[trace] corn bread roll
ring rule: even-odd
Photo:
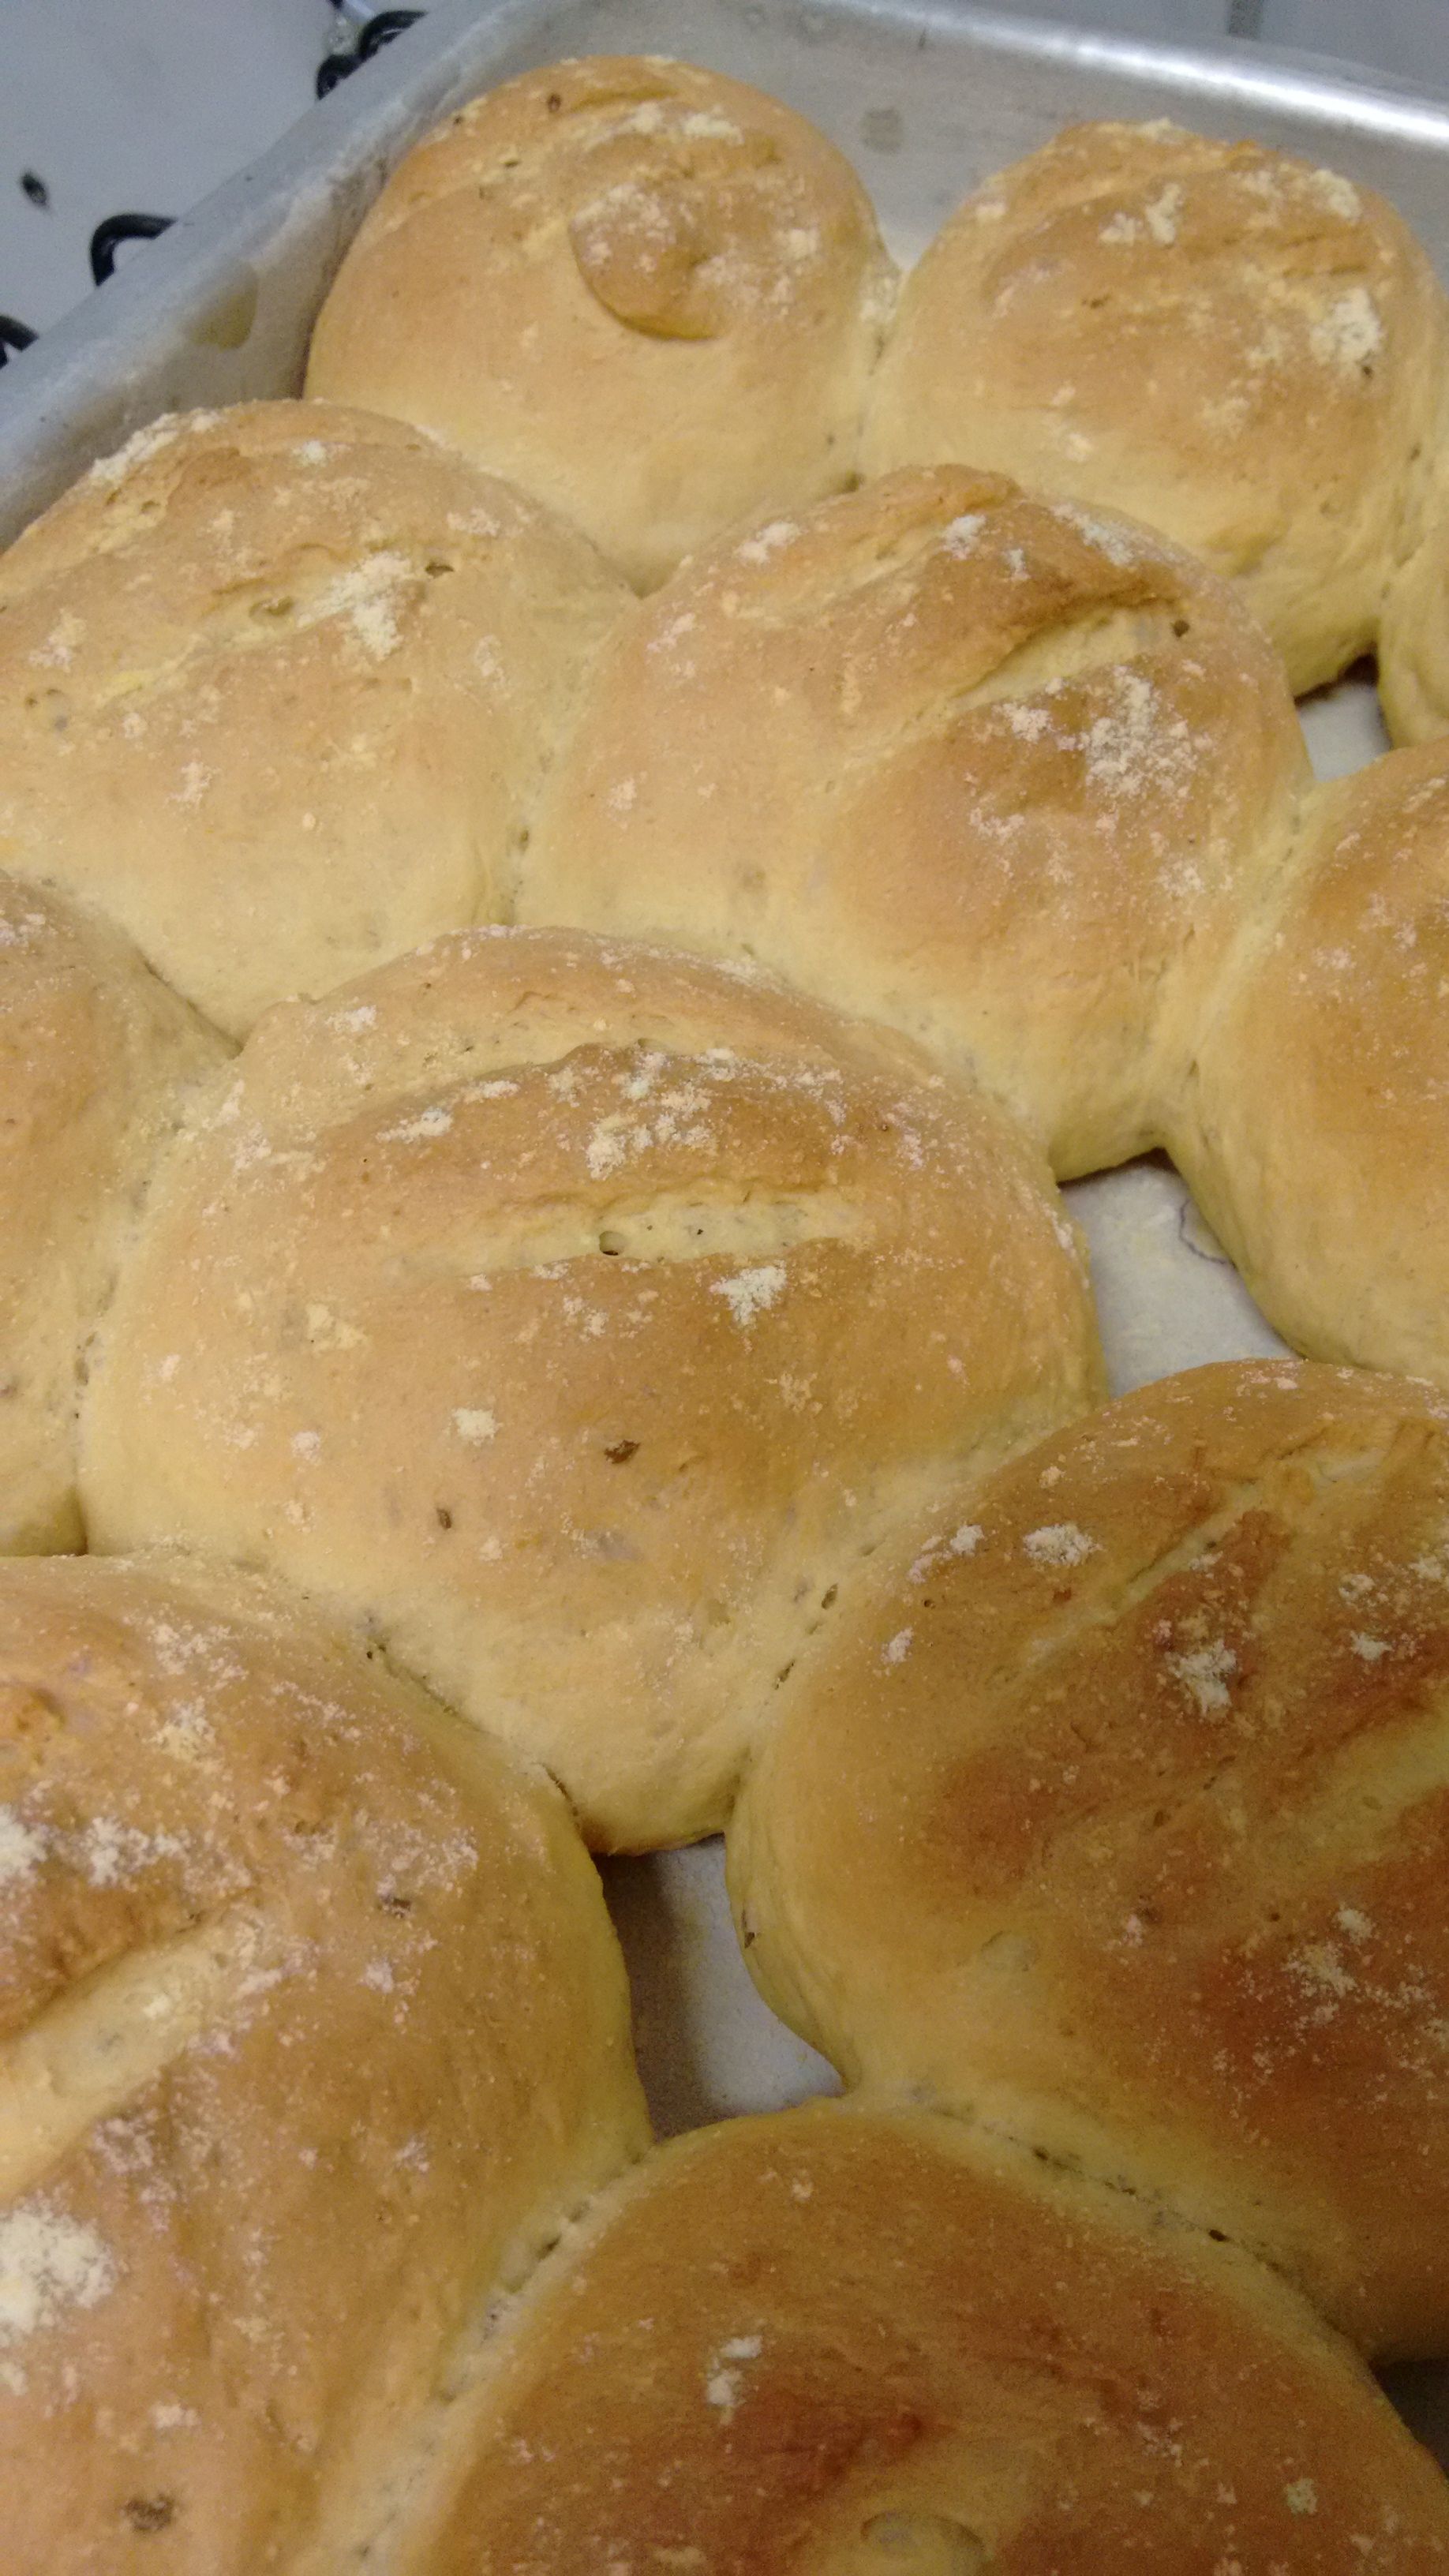
[[[545,2264],[504,2323],[482,2393],[470,2471],[437,2539],[403,2562],[409,2576],[603,2576],[619,2567],[758,2576],[1082,2576],[1208,2576],[1269,2568],[1298,2576],[1430,2576],[1449,2550],[1449,2490],[1352,2354],[1265,2268],[963,2122],[903,2108],[818,2104],[772,2117],[742,2119],[672,2142],[616,2188]]]
[[[1194,1075],[1168,1125],[1167,1140],[1199,1203],[1269,1319],[1286,1339],[1315,1356],[1418,1374],[1449,1385],[1449,788],[1449,740],[1391,754],[1318,791],[1310,802],[1290,862],[1252,916],[1197,1035]]]
[[[864,390],[893,304],[895,280],[867,195],[844,157],[804,117],[739,81],[661,58],[599,57],[538,69],[471,102],[418,145],[390,178],[347,254],[315,326],[306,390],[414,421],[569,515],[640,588],[655,585],[695,546],[753,510],[796,506],[843,487],[854,472]]]
[[[1283,655],[1297,692],[1330,679],[1372,645],[1401,522],[1424,470],[1449,359],[1445,301],[1423,249],[1389,204],[1343,177],[1249,143],[1216,142],[1163,122],[1074,125],[969,196],[934,241],[905,287],[896,324],[872,388],[862,453],[867,472],[945,459],[1008,471],[1046,492],[1133,511],[1233,577]]]
[[[778,1679],[870,1546],[977,1454],[998,1455],[1094,1400],[1100,1365],[1082,1253],[1038,1156],[990,1103],[933,1075],[913,1050],[756,980],[680,956],[555,934],[496,931],[453,936],[319,1005],[278,1010],[259,1027],[211,1111],[169,1159],[94,1366],[84,1441],[85,1516],[94,1547],[180,1537],[273,1569],[358,1620],[451,1702],[545,1760],[600,1845],[643,1848],[716,1829]]]
[[[226,1049],[146,968],[129,943],[94,916],[0,874],[0,1554],[63,1550],[83,1544],[74,1486],[75,1420],[84,1347],[113,1282],[117,1261],[154,1158],[177,1125],[186,1094],[223,1061]]]
[[[556,1791],[343,1636],[255,1579],[170,1558],[132,1563],[58,1560],[0,1565],[0,2457],[6,2576],[299,2576],[358,2562],[402,2495],[423,2492],[497,2295],[516,2284],[573,2211],[643,2145],[644,2117],[630,2058],[626,1984],[597,1883]]]
[[[1281,668],[1235,597],[1183,552],[1129,523],[1030,498],[1002,479],[950,468],[902,473],[713,549],[622,622],[602,653],[577,733],[549,782],[522,869],[518,917],[673,939],[716,956],[756,958],[825,1000],[903,1029],[953,1072],[977,1073],[1034,1129],[1061,1177],[1117,1162],[1160,1140],[1162,1104],[1186,1079],[1195,1015],[1248,895],[1285,835],[1307,758]]]
[[[95,468],[0,557],[0,865],[86,896],[125,928],[160,975],[235,1037],[274,999],[323,991],[444,929],[504,910],[538,782],[589,655],[627,595],[583,539],[531,502],[405,426],[342,410],[277,401],[159,422]]]
[[[1143,1388],[967,1491],[865,1588],[778,1700],[778,1720],[735,1815],[730,1872],[749,1963],[768,2000],[854,2079],[914,2091],[1233,2239],[1293,2277],[1356,2342],[1379,2356],[1449,2349],[1449,1929],[1441,1896],[1449,1861],[1449,1403],[1420,1384],[1287,1362],[1218,1364]]]

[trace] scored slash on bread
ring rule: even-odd
[[[216,2576],[340,2566],[380,2520],[380,2499],[423,2488],[499,2295],[518,2283],[581,2204],[645,2145],[647,2126],[630,2056],[626,1981],[598,1886],[558,1792],[288,1595],[231,1569],[171,1555],[146,1561],[49,1560],[0,1565],[0,2458],[6,2576],[160,2567]]]
[[[459,933],[320,1003],[273,1011],[156,1181],[143,1246],[127,1270],[92,1361],[83,1473],[91,1545],[108,1549],[179,1538],[269,1566],[358,1621],[452,1702],[548,1762],[603,1848],[649,1848],[717,1829],[779,1677],[862,1556],[945,1481],[1083,1409],[1102,1383],[1084,1260],[1043,1163],[1007,1116],[890,1034],[827,1012],[767,980],[671,952],[554,931]]]
[[[1000,477],[945,467],[901,472],[707,550],[618,626],[601,651],[572,736],[546,785],[520,875],[517,917],[677,941],[715,956],[755,959],[837,1006],[902,1028],[950,1071],[986,1080],[1040,1139],[1060,1178],[1103,1167],[1160,1141],[1161,1106],[1184,1081],[1195,1019],[1244,907],[1277,857],[1309,772],[1282,667],[1238,600],[1191,557],[1135,523],[1029,495]]]
[[[1449,369],[1445,298],[1422,247],[1389,203],[1338,174],[1248,142],[1224,143],[1163,122],[1077,124],[986,182],[947,221],[904,286],[897,321],[871,386],[861,458],[865,472],[947,460],[1006,471],[1048,494],[1127,511],[1188,546],[1237,586],[1282,653],[1296,692],[1322,685],[1375,644],[1387,578],[1415,533]]]
[[[730,1873],[749,1964],[772,2004],[860,2085],[958,2112],[1261,2255],[1296,2282],[1361,2346],[1383,2357],[1449,2345],[1449,1924],[1442,1895],[1449,1866],[1449,1397],[1407,1379],[1269,1361],[1219,1364],[1147,1385],[960,1492],[936,1522],[872,1567],[790,1680],[730,1827]]]

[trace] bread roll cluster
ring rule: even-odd
[[[411,419],[565,511],[645,589],[733,520],[790,509],[897,466],[948,462],[1005,473],[1051,496],[1128,512],[1193,550],[1239,587],[1280,650],[1296,692],[1316,687],[1383,642],[1385,708],[1397,740],[1416,741],[1449,727],[1449,307],[1420,244],[1385,199],[1336,173],[1250,143],[1225,144],[1162,121],[1077,125],[979,187],[948,220],[899,293],[858,180],[806,121],[741,85],[674,63],[607,58],[534,72],[470,104],[407,157],[364,223],[320,314],[307,390]]]
[[[602,650],[577,728],[544,793],[519,889],[520,917],[674,938],[718,956],[761,959],[810,991],[915,1036],[949,1071],[984,1080],[1039,1137],[1060,1178],[1104,1168],[1162,1141],[1164,1107],[1187,1087],[1197,1027],[1241,921],[1281,858],[1309,772],[1301,732],[1278,659],[1235,596],[1192,558],[1134,525],[1028,495],[1006,480],[948,467],[904,472],[705,552],[620,626]]]
[[[1223,144],[1165,123],[1076,125],[969,196],[932,243],[904,288],[897,323],[872,386],[861,455],[865,472],[949,459],[1006,471],[1050,494],[1127,511],[1189,546],[1238,587],[1279,648],[1297,692],[1321,685],[1375,645],[1389,576],[1421,539],[1432,454],[1449,388],[1445,298],[1422,248],[1389,204],[1339,175],[1249,143]]]
[[[1406,736],[1448,721],[1443,297],[1396,216],[1334,175],[1164,129],[1080,128],[967,203],[903,292],[849,166],[790,109],[690,66],[608,58],[538,71],[464,110],[393,174],[319,318],[308,397],[154,424],[0,558],[0,2448],[6,2576],[800,2576],[1419,2576],[1449,2563],[1449,2489],[1367,2378],[1364,2359],[1448,2352],[1449,1223],[1443,1186],[1449,736],[1313,787],[1291,694],[1384,634],[1385,696]],[[587,1850],[647,1850],[725,1827],[742,1946],[767,2000],[837,2064],[847,2097],[648,2148],[619,1957]],[[1167,1146],[1266,1312],[1312,1360],[1198,1370],[1108,1407],[1083,1250],[1053,1181]]]
[[[519,888],[519,916],[679,940],[724,958],[760,959],[819,996],[909,1033],[951,1072],[979,1078],[1023,1119],[1064,1179],[1164,1145],[1187,1177],[1273,1325],[1308,1355],[1449,1378],[1449,1194],[1443,1186],[1449,1031],[1443,1006],[1449,912],[1449,739],[1382,757],[1345,782],[1314,788],[1282,667],[1238,600],[1194,559],[1136,525],[957,468],[918,468],[706,551],[616,628],[602,649],[576,729],[545,787]]]

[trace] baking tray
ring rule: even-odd
[[[911,260],[968,187],[1080,116],[1172,117],[1211,134],[1259,139],[1328,163],[1392,197],[1449,279],[1449,107],[1386,80],[1368,84],[1257,46],[1209,50],[1143,42],[918,0],[480,0],[476,0],[448,0],[364,70],[0,376],[0,543],[92,461],[164,410],[297,391],[312,318],[347,243],[387,172],[428,124],[479,89],[535,63],[593,51],[670,52],[753,81],[815,119],[861,170],[896,256]],[[717,1842],[690,1851],[604,1865],[606,1885],[633,1979],[640,2064],[661,2134],[835,2088],[829,2068],[773,2019],[753,1991],[731,1931]],[[1071,1186],[1066,1195],[1088,1234],[1114,1392],[1204,1360],[1282,1350],[1163,1157]],[[1386,746],[1372,685],[1361,675],[1303,708],[1315,764],[1324,776],[1352,769]],[[1392,2393],[1449,2466],[1449,2368],[1396,2373]]]

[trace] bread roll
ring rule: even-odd
[[[1263,1310],[1284,1337],[1312,1355],[1419,1374],[1449,1385],[1449,897],[1449,741],[1386,756],[1313,797],[1291,862],[1254,916],[1198,1034],[1194,1075],[1167,1130],[1174,1157]]]
[[[870,1547],[973,1457],[1019,1443],[1091,1402],[1101,1379],[1082,1254],[1038,1157],[989,1103],[933,1077],[912,1050],[756,980],[681,957],[554,934],[492,932],[450,937],[319,1005],[278,1010],[259,1027],[213,1113],[171,1157],[103,1337],[85,1428],[85,1509],[92,1544],[108,1550],[175,1536],[269,1567],[364,1623],[447,1699],[547,1761],[598,1844],[640,1848],[714,1830],[777,1681]]]
[[[555,1792],[361,1649],[254,1580],[174,1561],[54,1561],[0,1566],[0,2464],[6,2576],[296,2576],[358,2563],[404,2493],[421,2492],[498,2294],[522,2278],[574,2209],[643,2144],[624,1980],[597,1883]]]
[[[1098,1168],[1160,1141],[1161,1104],[1186,1078],[1197,999],[1213,978],[1247,892],[1279,846],[1307,761],[1281,669],[1236,599],[1181,551],[1124,522],[1029,498],[1001,479],[948,468],[896,475],[705,554],[616,630],[600,661],[579,729],[546,794],[519,885],[519,917],[674,938],[715,955],[757,958],[821,997],[909,1032],[952,1072],[978,1072],[1040,1136],[1060,1176]]]
[[[809,122],[760,92],[711,72],[658,58],[602,57],[538,69],[468,104],[412,151],[387,183],[348,253],[316,323],[306,390],[412,420],[566,512],[642,588],[658,583],[692,547],[753,510],[791,507],[843,486],[854,472],[864,390],[893,302],[895,279],[866,194],[846,160]]]
[[[863,451],[866,471],[944,459],[1009,471],[1045,491],[1132,511],[1232,576],[1282,652],[1297,691],[1328,680],[1373,644],[1381,599],[1449,363],[1444,298],[1421,247],[1388,203],[1340,176],[1251,144],[1214,141],[1161,122],[1075,125],[971,195],[938,235],[905,287],[895,329],[872,387]]]
[[[914,2110],[818,2104],[778,2116],[733,2121],[675,2142],[639,2169],[546,2264],[504,2325],[480,2412],[472,2468],[436,2541],[405,2563],[408,2576],[601,2576],[606,2569],[819,2576],[1169,2576],[1430,2574],[1449,2550],[1449,2489],[1354,2358],[1269,2271],[961,2122]]]
[[[777,1702],[778,1721],[736,1813],[730,1869],[749,1962],[768,1999],[854,2079],[910,2089],[1232,2238],[1294,2277],[1354,2340],[1378,2355],[1449,2350],[1449,1930],[1442,1894],[1449,1867],[1449,1402],[1408,1381],[1278,1362],[1219,1364],[1144,1388],[961,1494],[847,1609]]]
[[[349,412],[278,401],[157,423],[92,471],[0,559],[0,864],[87,896],[127,929],[156,971],[234,1036],[275,998],[323,991],[447,927],[501,911],[540,777],[588,656],[626,595],[583,540],[532,503],[405,427]]]
[[[187,1089],[222,1061],[225,1048],[148,972],[128,942],[91,916],[34,888],[0,875],[0,1554],[69,1549],[83,1544],[74,1484],[75,1419],[82,1352],[111,1286],[119,1254],[153,1160],[176,1124]]]

